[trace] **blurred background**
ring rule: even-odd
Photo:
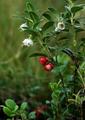
[[[16,101],[21,100],[19,101],[31,99],[35,99],[38,101],[45,99],[49,99],[48,98],[50,95],[49,82],[54,80],[55,78],[55,76],[49,73],[44,72],[44,71],[39,64],[38,59],[36,58],[31,58],[27,57],[37,48],[33,47],[20,49],[22,48],[20,48],[23,40],[24,40],[26,36],[19,30],[19,27],[23,22],[21,17],[24,11],[26,0],[0,0],[0,100],[2,103],[5,99],[10,98],[12,98],[16,100]],[[32,0],[34,5],[35,5],[36,9],[40,9],[42,11],[46,10],[49,7],[54,7],[61,11],[63,10],[65,2],[63,1],[65,0]],[[77,2],[85,2],[85,0],[80,1],[82,0],[77,0]],[[41,96],[39,95],[40,93],[41,95]],[[49,91],[49,95],[48,93]]]

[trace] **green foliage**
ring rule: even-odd
[[[18,107],[14,101],[10,99],[7,99],[5,103],[6,106],[12,110],[15,110],[16,109],[17,111]]]
[[[10,25],[14,31],[13,32],[9,26],[9,31],[7,25],[2,26],[1,24],[1,29],[5,28],[6,30],[4,34],[0,39],[4,40],[1,44],[8,52],[6,55],[2,54],[3,58],[1,57],[0,67],[1,71],[1,76],[2,82],[0,79],[0,85],[3,86],[7,85],[8,90],[9,91],[5,93],[1,92],[2,96],[7,94],[7,96],[14,93],[13,88],[17,88],[15,92],[20,99],[26,99],[30,98],[33,100],[38,99],[42,101],[46,99],[45,94],[49,96],[50,93],[52,95],[48,98],[53,100],[49,103],[51,104],[49,108],[50,112],[48,110],[48,120],[64,120],[73,118],[81,120],[82,118],[81,112],[83,112],[82,107],[83,102],[84,103],[85,99],[84,95],[85,85],[85,39],[84,35],[85,33],[85,13],[84,15],[85,8],[85,4],[79,4],[70,0],[66,0],[67,2],[64,8],[60,11],[52,6],[45,10],[41,11],[36,9],[35,5],[33,5],[34,1],[27,0],[26,7],[24,13],[22,17],[22,21],[27,24],[28,27],[23,27],[25,28],[23,37],[26,37],[32,39],[34,43],[34,46],[30,48],[21,47],[20,42],[18,43],[17,39],[23,39],[16,30],[15,25]],[[7,116],[12,118],[16,116],[16,119],[19,115],[23,120],[32,119],[36,119],[35,112],[27,113],[26,109],[30,108],[25,101],[20,106],[16,104],[13,100],[8,99],[3,107],[3,111]],[[51,63],[54,64],[54,69],[52,69],[51,73],[45,73],[41,68],[37,62],[35,62],[39,56],[45,56],[49,58],[49,62],[53,62]],[[51,93],[47,89],[47,85],[50,82]],[[6,19],[7,24],[10,24],[9,19]],[[1,15],[1,19],[3,22],[2,18],[6,18]],[[45,87],[46,86],[47,93],[46,94]],[[13,58],[9,57],[13,55]],[[40,1],[36,3],[37,5]],[[17,23],[17,27],[18,25],[20,23]],[[4,49],[0,51],[2,52],[4,50]],[[13,37],[11,36],[13,33]],[[15,38],[15,34],[17,34],[16,36]],[[7,41],[6,43],[5,45],[5,41]],[[11,49],[9,46],[11,45]],[[18,48],[19,50],[17,54]],[[6,40],[5,37],[3,37],[6,36]],[[33,103],[34,106],[34,100]],[[4,91],[4,86],[3,89]]]
[[[16,104],[13,100],[9,99],[8,98],[5,102],[5,106],[3,106],[3,110],[5,114],[6,114],[10,117],[14,117],[15,116],[18,109],[18,105],[16,105]]]
[[[23,102],[20,107],[21,112],[22,111],[26,109],[27,109],[28,105],[27,102]]]
[[[29,119],[35,119],[36,117],[35,112],[31,112],[30,114],[29,112]]]
[[[84,57],[85,57],[82,53],[82,49],[85,55],[85,49],[82,45],[82,48],[78,47],[80,46],[82,38],[78,38],[79,35],[81,31],[85,31],[84,26],[83,28],[84,24],[83,22],[81,27],[81,23],[81,22],[78,15],[81,11],[82,10],[84,10],[85,4],[79,4],[74,3],[70,0],[68,0],[68,1],[63,12],[59,13],[55,8],[48,8],[48,10],[41,14],[36,12],[32,9],[32,11],[28,10],[28,20],[32,21],[31,25],[29,22],[27,30],[28,28],[28,31],[30,27],[36,34],[37,32],[36,37],[30,30],[29,34],[31,34],[34,41],[36,43],[41,46],[41,53],[35,53],[31,55],[31,57],[42,56],[44,55],[45,56],[49,58],[49,61],[53,63],[55,67],[54,68],[52,71],[53,75],[54,73],[56,77],[56,82],[49,83],[52,91],[52,93],[51,108],[53,112],[53,120],[54,120],[58,119],[63,120],[67,119],[70,115],[74,117],[75,117],[77,113],[79,114],[79,119],[83,118],[82,117],[76,110],[73,112],[73,110],[74,108],[69,107],[70,105],[71,104],[67,101],[76,101],[72,104],[77,107],[75,103],[76,102],[79,104],[79,103],[83,104],[84,98],[79,97],[78,93],[82,88],[84,91],[85,87],[85,81],[82,73],[81,72],[82,67],[81,67],[84,61]],[[35,117],[34,113],[32,113],[31,118]],[[31,3],[30,1],[30,5],[32,6]],[[35,28],[39,28],[38,30]],[[74,99],[74,95],[76,96]],[[84,16],[83,19],[84,21]],[[82,108],[81,111],[82,113]]]
[[[28,105],[27,102],[23,102],[20,106],[20,107],[16,104],[14,100],[10,99],[8,99],[5,101],[5,105],[3,107],[3,111],[8,117],[13,118],[14,118],[14,116],[18,117],[16,116],[21,116],[22,119],[26,120],[27,118],[26,113],[26,109],[28,109]]]

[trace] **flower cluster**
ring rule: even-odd
[[[31,37],[27,38],[22,41],[24,47],[25,46],[29,46],[27,47],[33,46],[33,42],[31,38],[29,38]],[[28,27],[27,23],[24,23],[20,25],[20,30],[25,31]]]
[[[58,22],[57,27],[56,26],[55,31],[61,31],[65,29],[65,25],[63,21],[62,22]],[[24,46],[28,46],[29,47],[33,45],[33,42],[31,38],[26,38],[28,39],[23,40],[23,42],[22,42]],[[23,31],[25,31],[28,27],[27,23],[24,23],[20,25],[20,29]],[[42,30],[41,28],[40,30]]]

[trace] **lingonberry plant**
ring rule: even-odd
[[[41,14],[37,11],[31,3],[30,1],[27,2],[25,11],[23,23],[20,27],[20,29],[26,33],[28,38],[23,41],[23,44],[29,46],[38,44],[40,53],[35,52],[30,55],[30,57],[39,57],[39,63],[43,65],[44,66],[40,66],[44,68],[43,70],[50,72],[56,76],[56,80],[50,84],[52,91],[51,109],[52,115],[48,117],[48,119],[57,120],[55,119],[62,120],[70,120],[75,119],[81,120],[85,119],[84,116],[84,112],[85,94],[85,61],[84,63],[85,57],[85,35],[84,37],[85,31],[85,25],[84,20],[85,22],[85,16],[80,17],[81,11],[85,11],[85,4],[77,4],[71,0],[65,0],[65,7],[64,11],[59,13],[56,8],[48,8],[48,10]]]
[[[38,50],[35,51],[40,51],[39,53],[37,52],[32,53],[29,57],[39,57],[39,62],[42,66],[48,73],[54,74],[56,78],[54,81],[49,84],[51,89],[52,89],[52,100],[51,100],[49,105],[50,109],[50,111],[47,116],[48,118],[45,119],[50,120],[84,120],[85,118],[84,111],[85,113],[85,60],[85,30],[85,15],[81,16],[81,14],[85,9],[85,4],[76,4],[78,3],[71,1],[73,0],[65,0],[66,5],[65,3],[64,11],[62,12],[58,12],[57,9],[53,8],[48,8],[48,10],[43,13],[40,14],[38,10],[37,12],[30,0],[26,2],[26,7],[23,19],[23,23],[20,27],[21,31],[25,32],[27,34],[27,38],[23,41],[23,45],[29,47],[33,47],[33,45],[38,45]],[[33,113],[30,113],[30,119],[35,119],[35,112],[31,112]],[[38,109],[36,114],[39,116],[41,111],[40,110],[42,109]]]

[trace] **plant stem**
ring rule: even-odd
[[[64,89],[64,91],[66,98],[66,103],[68,101],[68,97],[66,89],[64,82],[64,80],[62,74],[60,73],[61,80],[63,89]]]
[[[85,120],[85,101],[83,101],[82,106],[82,116],[83,120]]]
[[[81,116],[81,120],[83,120],[83,115],[82,108],[82,104],[80,110],[81,114],[80,112]]]
[[[47,52],[48,56],[51,57],[52,57],[47,45],[43,45],[45,44],[41,41],[41,38],[38,39],[40,44],[43,49],[44,49],[45,53]]]
[[[75,87],[77,74],[77,67],[75,66],[74,74],[73,78],[74,88],[73,92],[74,90],[74,95],[75,93]]]
[[[14,117],[11,119],[14,120]]]
[[[45,46],[49,54],[49,57],[53,57],[52,56],[46,43],[46,46]]]
[[[83,84],[84,90],[85,88],[85,80],[82,76],[79,70],[77,70],[78,73]]]

